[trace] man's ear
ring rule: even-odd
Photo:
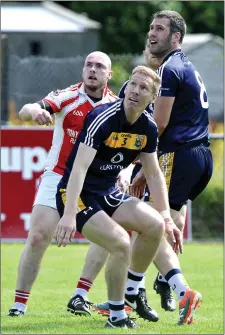
[[[181,35],[180,32],[176,32],[172,34],[172,41],[174,42],[178,42],[179,43]]]
[[[110,71],[109,74],[109,78],[107,79],[111,79],[113,75],[113,71]]]
[[[152,101],[149,103],[155,103],[156,99],[158,95],[156,94],[155,94]]]

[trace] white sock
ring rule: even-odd
[[[168,281],[169,285],[171,286],[175,293],[179,301],[180,302],[183,298],[185,294],[185,293],[189,288],[189,287],[182,273],[175,273]]]
[[[24,304],[19,302],[14,302],[13,307],[13,309],[17,309],[24,312],[25,313],[27,309],[27,305]]]
[[[125,290],[125,294],[132,295],[137,295],[138,293],[140,283],[143,278],[145,274],[143,273],[139,273],[134,271],[130,269],[128,271],[128,278],[126,284]]]
[[[76,289],[74,292],[73,297],[77,295],[79,295],[83,297],[84,299],[84,300],[88,301],[88,296],[87,298],[88,293],[85,289],[77,288]]]
[[[161,273],[159,272],[157,277],[158,281],[166,283],[168,282],[166,280]]]
[[[113,301],[109,300],[108,303],[109,301],[110,316],[110,320],[113,321],[118,321],[123,319],[127,317],[127,315],[124,308],[124,300],[118,301]],[[113,308],[113,306],[119,306],[119,305],[123,306],[123,309],[117,310],[110,309]]]

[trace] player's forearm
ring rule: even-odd
[[[137,174],[138,177],[140,181],[144,183],[145,181],[146,183],[146,179],[143,167],[142,167],[138,173]]]
[[[147,179],[147,183],[151,192],[152,197],[154,202],[154,208],[160,212],[167,210],[170,210],[168,198],[168,193],[166,185],[165,179],[160,169],[155,175],[149,175]]]
[[[30,120],[34,119],[35,115],[39,109],[41,112],[41,106],[39,104],[35,103],[32,104],[27,104],[23,106],[19,112],[19,116],[22,120],[26,121],[30,121]]]

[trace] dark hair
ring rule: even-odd
[[[156,18],[168,18],[170,21],[170,28],[171,34],[177,32],[179,32],[181,36],[179,42],[182,43],[184,36],[186,32],[186,25],[185,21],[181,15],[178,12],[169,10],[161,10],[163,11],[156,12],[153,16],[154,20]]]

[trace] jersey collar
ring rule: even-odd
[[[176,49],[172,51],[167,55],[166,56],[163,60],[161,65],[168,60],[169,57],[178,52],[181,52],[181,49],[179,48],[177,49]]]
[[[86,91],[85,93],[84,82],[82,82],[78,84],[78,90],[79,94],[87,95]],[[104,89],[102,98],[106,97],[109,91],[109,89],[107,85],[106,84]]]

